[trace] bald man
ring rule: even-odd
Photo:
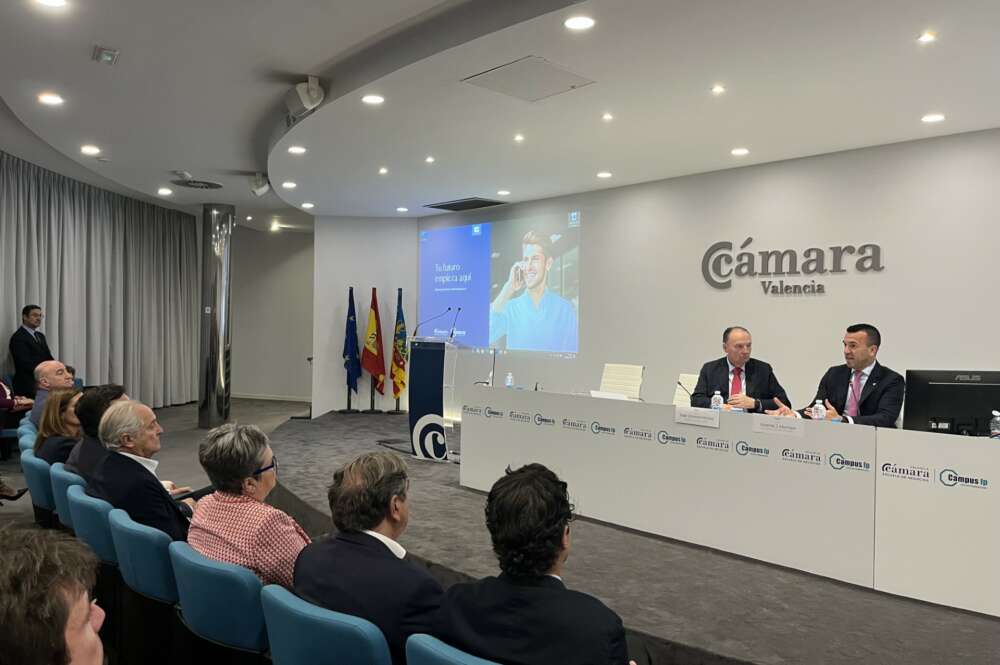
[[[49,360],[41,363],[36,367],[34,373],[37,391],[33,406],[28,419],[38,427],[45,402],[51,390],[73,387],[74,379],[61,361]]]

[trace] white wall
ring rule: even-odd
[[[232,238],[232,360],[231,375],[233,396],[310,401],[311,397],[311,370],[306,358],[312,355],[313,337],[313,238],[311,234],[292,232],[269,233],[238,225]]]
[[[597,387],[604,361],[646,364],[643,397],[648,401],[671,402],[678,372],[697,372],[703,362],[721,356],[721,332],[726,325],[741,324],[753,331],[754,355],[770,362],[797,407],[808,403],[825,368],[842,362],[840,339],[847,324],[866,321],[879,326],[884,338],[879,360],[900,373],[910,368],[998,369],[995,332],[1000,326],[1000,311],[995,306],[998,282],[993,270],[1000,241],[996,219],[1000,203],[1000,129],[736,169],[510,206],[490,211],[424,218],[420,229],[581,210],[581,351],[575,362],[516,353],[497,358],[498,376],[512,369],[519,385],[569,392]],[[875,243],[882,247],[883,271],[876,273],[849,272],[811,276],[826,287],[825,295],[772,296],[763,294],[759,278],[736,279],[731,290],[714,290],[702,278],[701,259],[710,245],[727,239],[737,246],[752,236],[751,251],[794,249]],[[464,354],[456,382],[460,386],[487,374],[489,356]],[[786,282],[810,283],[810,276],[785,277]]]
[[[372,286],[377,290],[386,364],[385,397],[376,394],[376,408],[389,409],[394,407],[390,377],[393,333],[396,313],[396,288],[403,287],[404,318],[409,332],[416,326],[417,221],[410,219],[374,219],[317,217],[315,221],[315,253],[313,399],[313,415],[318,416],[331,410],[345,408],[347,389],[342,357],[346,319],[348,287],[354,287],[359,343],[362,348],[367,326]],[[369,375],[363,372],[357,395],[353,397],[355,408],[369,408]],[[406,408],[406,394],[404,390],[401,408]]]

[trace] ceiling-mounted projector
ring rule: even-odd
[[[253,194],[258,197],[261,197],[268,193],[270,186],[267,176],[261,173],[256,173],[251,179],[250,189]]]
[[[309,76],[306,82],[297,84],[285,94],[285,103],[291,117],[297,119],[301,117],[318,106],[323,101],[325,94],[317,77]]]

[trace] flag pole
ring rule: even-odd
[[[399,368],[397,365],[397,356],[402,353],[401,359],[403,376],[403,380],[405,383],[405,363],[406,335],[405,326],[402,313],[402,293],[403,289],[400,286],[397,290],[397,318],[394,333],[392,365],[392,373],[394,393],[398,393],[395,399],[395,409],[386,412],[392,415],[400,415],[408,412],[401,410],[401,388],[397,391],[397,386],[396,381]],[[400,349],[401,344],[402,352]]]
[[[385,412],[380,409],[376,409],[375,405],[376,381],[375,377],[370,375],[370,408],[361,413],[372,415],[375,414],[384,414]]]
[[[344,357],[344,366],[348,373],[347,390],[347,407],[336,412],[343,414],[352,414],[359,413],[358,409],[352,408],[351,395],[353,385],[353,391],[357,391],[357,378],[361,373],[358,356],[355,311],[353,292],[353,287],[349,287],[348,302],[348,311],[345,330]],[[357,372],[353,377],[353,382],[352,377],[353,372]]]

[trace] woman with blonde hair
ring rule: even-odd
[[[65,463],[69,455],[81,436],[80,422],[75,413],[75,407],[81,396],[81,391],[75,388],[54,390],[49,395],[41,415],[34,451],[35,456],[52,464],[58,462]]]

